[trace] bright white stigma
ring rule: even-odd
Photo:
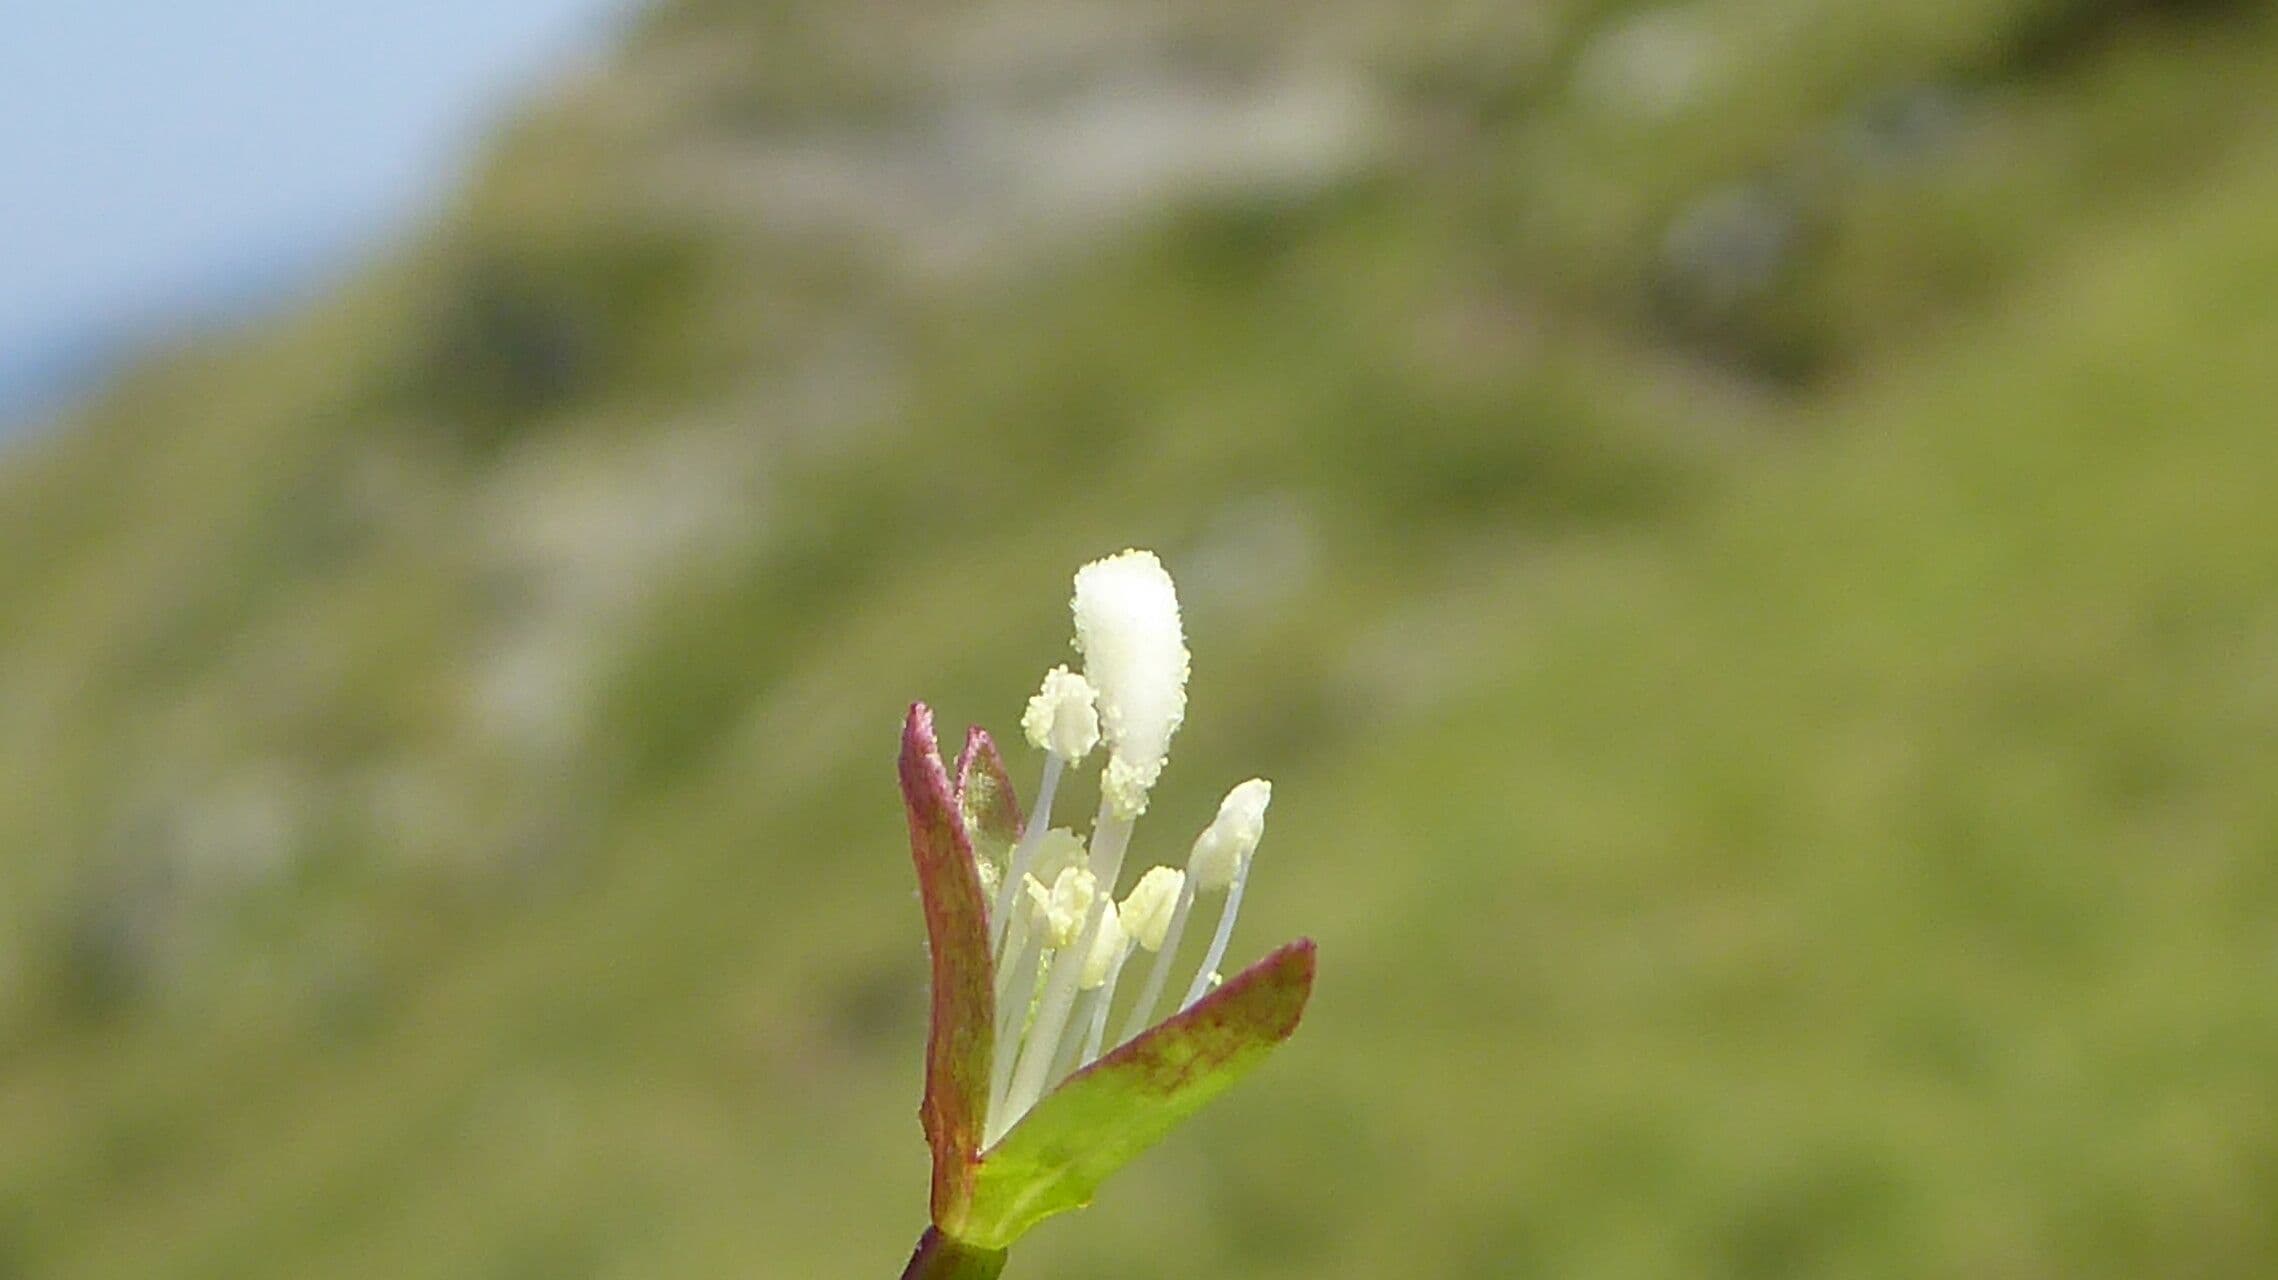
[[[1148,793],[1159,776],[1173,735],[1183,719],[1189,663],[1174,582],[1153,552],[1129,550],[1083,566],[1075,576],[1072,605],[1077,645],[1085,659],[1086,675],[1096,691],[1103,738],[1111,753],[1102,781],[1103,796],[1118,816],[1132,819],[1145,811]]]

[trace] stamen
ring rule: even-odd
[[[1162,949],[1178,900],[1183,893],[1187,877],[1181,871],[1165,866],[1156,866],[1144,873],[1120,905],[1121,924],[1136,944],[1150,951]]]
[[[1020,986],[1017,974],[1022,956],[1038,938],[1038,919],[1048,892],[1033,875],[1023,876],[1022,891],[1015,899],[1015,909],[1007,936],[1008,956],[1014,963],[997,965],[995,972],[995,985],[998,1039],[1002,1040],[1008,1033],[1014,993]]]
[[[1105,900],[1090,903],[1084,930],[1072,951],[1064,950],[1054,956],[1045,992],[1027,1036],[1023,1040],[1006,1107],[1007,1115],[1016,1119],[1034,1105],[1045,1088],[1071,1015],[1082,967],[1081,960],[1097,942]],[[1113,886],[1132,832],[1133,819],[1120,815],[1114,801],[1104,797],[1093,835],[1092,850],[1098,884]]]
[[[1086,866],[1070,865],[1059,871],[1043,904],[1042,929],[1047,946],[1057,951],[1066,951],[1077,938],[1079,928],[1094,917],[1096,903],[1099,898],[1096,877]]]
[[[1193,878],[1169,867],[1156,867],[1144,875],[1125,904],[1126,917],[1142,921],[1145,927],[1133,929],[1137,943],[1155,954],[1145,986],[1127,1016],[1120,1040],[1128,1041],[1153,1022],[1153,1009],[1159,1004],[1195,895]]]
[[[1112,1000],[1113,980],[1130,948],[1130,940],[1120,922],[1120,913],[1111,900],[1103,907],[1096,939],[1085,954],[1080,968],[1078,984],[1081,992],[1071,1020],[1071,1027],[1083,1029],[1086,1034],[1066,1037],[1055,1058],[1052,1078],[1063,1078],[1088,1061],[1087,1041],[1089,1028],[1103,1019],[1098,1011]]]
[[[1023,856],[1016,851],[1015,860],[1025,862],[1022,878],[1032,876],[1045,885],[1054,884],[1061,872],[1068,867],[1089,865],[1088,855],[1082,839],[1066,828],[1054,828],[1042,831],[1032,842],[1024,837],[1028,852]],[[1007,922],[1008,939],[1000,939],[996,949],[999,962],[1014,949],[1009,940],[1011,922]]]
[[[1085,678],[1062,665],[1046,673],[1038,693],[1030,698],[1022,718],[1022,727],[1029,743],[1047,754],[1034,809],[1011,856],[1003,886],[995,896],[1000,918],[1009,909],[1012,891],[1026,872],[1043,834],[1050,829],[1050,817],[1060,780],[1067,766],[1081,761],[1101,739],[1096,691]],[[992,919],[991,953],[1001,961],[1004,950],[1004,926]]]
[[[1195,841],[1188,860],[1188,873],[1199,881],[1199,890],[1225,889],[1234,881],[1262,838],[1266,814],[1271,798],[1271,784],[1264,779],[1250,779],[1229,790],[1211,823]]]
[[[1099,1057],[1116,986],[1125,963],[1132,951],[1127,946],[1115,959],[1100,991],[1093,993],[1097,998],[1093,1003],[1085,1039],[1077,1060],[1078,1068],[1087,1065]]]
[[[1206,974],[1222,956],[1249,854],[1261,833],[1268,785],[1254,780],[1234,789],[1191,856],[1188,873],[1155,867],[1119,909],[1111,899],[1136,819],[1144,812],[1184,713],[1189,659],[1174,585],[1158,559],[1149,552],[1129,551],[1085,565],[1076,575],[1071,611],[1087,670],[1082,676],[1055,667],[1028,706],[1022,728],[1047,759],[1036,811],[1010,856],[990,944],[1007,987],[992,1075],[986,1139],[991,1144],[1032,1108],[1051,1082],[1099,1055],[1122,969],[1136,945],[1156,953],[1153,970],[1128,1034],[1136,1034],[1150,1019],[1198,889],[1232,887]],[[1102,743],[1108,748],[1081,905],[1062,890],[1074,884],[1066,870],[1054,875],[1049,812],[1065,768]],[[1053,884],[1034,920],[1012,909],[1023,885],[1047,880]]]
[[[1101,806],[1095,817],[1093,836],[1091,842],[1091,857],[1101,884],[1112,888],[1135,826],[1135,818],[1117,816],[1110,802],[1103,798]]]
[[[997,1038],[1000,1043],[1007,1043],[1017,1035],[1032,1004],[1041,955],[1045,950],[1042,937],[1032,932],[1022,939],[1015,964],[1005,975],[1010,981],[1002,983],[997,1014]]]
[[[1065,763],[1058,754],[1047,754],[1035,806],[1008,860],[1008,865],[996,896],[996,909],[990,919],[992,954],[1001,963],[1006,951],[1007,917],[1011,912],[1013,898],[1027,873],[1042,837],[1050,828],[1050,815]]]
[[[1024,1026],[1035,1000],[1045,946],[1049,891],[1031,874],[1022,880],[1023,891],[1016,900],[1019,911],[1008,936],[1016,962],[1009,967],[1000,966],[997,973],[995,1041],[999,1047],[992,1065],[987,1126],[990,1141],[1008,1125],[999,1123],[1004,1113],[1003,1101],[1011,1077],[1014,1055],[1011,1050]]]
[[[1029,700],[1022,719],[1023,732],[1032,746],[1074,763],[1079,762],[1096,746],[1101,736],[1096,690],[1083,675],[1072,673],[1063,664],[1047,673],[1038,694]]]
[[[1247,877],[1246,864],[1231,885],[1223,906],[1219,924],[1196,978],[1190,986],[1180,1007],[1190,1007],[1214,986],[1218,967],[1224,956],[1241,903]]]
[[[1121,923],[1120,913],[1112,900],[1104,903],[1094,944],[1084,957],[1079,974],[1079,987],[1086,991],[1097,990],[1105,984],[1113,967],[1128,950],[1129,938]]]
[[[1189,861],[1190,878],[1202,889],[1225,887],[1228,895],[1222,905],[1220,921],[1199,971],[1180,1005],[1188,1008],[1209,989],[1209,978],[1223,959],[1241,903],[1251,859],[1262,837],[1272,786],[1264,779],[1250,779],[1234,787],[1222,802],[1215,819],[1195,843]]]

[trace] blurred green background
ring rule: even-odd
[[[1181,582],[1195,662],[1191,710],[1133,859],[1175,862],[1230,782],[1263,773],[1278,789],[1236,955],[1311,933],[1323,966],[1308,1024],[1265,1071],[1015,1253],[1009,1276],[2204,1277],[2278,1273],[2278,21],[2247,0],[1314,4],[667,0],[517,117],[443,216],[386,261],[289,317],[145,360],[56,429],[0,453],[0,1275],[51,1277],[890,1277],[923,1224],[926,1157],[916,1123],[925,959],[891,764],[908,700],[1013,738],[1021,701],[1066,649],[1068,573],[1125,544],[1157,548]]]

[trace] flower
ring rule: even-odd
[[[1086,673],[1053,668],[1022,719],[1028,739],[1047,753],[1037,807],[1003,871],[982,874],[983,887],[1019,876],[1027,883],[1034,926],[1013,910],[1011,892],[999,889],[991,926],[1000,1045],[991,1072],[984,1137],[997,1139],[1031,1109],[1056,1079],[1098,1057],[1134,929],[1154,956],[1143,991],[1129,1006],[1123,1039],[1130,1040],[1152,1023],[1197,892],[1224,892],[1219,921],[1202,965],[1184,991],[1182,1009],[1208,992],[1238,915],[1248,863],[1262,836],[1271,784],[1254,778],[1229,791],[1211,824],[1194,843],[1187,872],[1151,868],[1127,900],[1139,910],[1126,922],[1112,900],[1123,856],[1183,716],[1189,664],[1175,585],[1156,555],[1136,549],[1086,564],[1075,575],[1072,605],[1077,644],[1087,659]],[[1102,804],[1087,847],[1056,828],[1045,832],[1063,768],[1081,757],[1055,741],[1094,708],[1110,755],[1101,776]],[[1073,844],[1085,861],[1082,876],[1040,865]],[[1046,894],[1042,877],[1057,874]]]
[[[1086,1203],[1099,1181],[1240,1075],[1294,1030],[1312,988],[1314,948],[1306,939],[1290,943],[1222,983],[1216,974],[1238,911],[1272,791],[1262,778],[1236,785],[1193,845],[1186,870],[1153,866],[1116,902],[1123,858],[1184,716],[1189,660],[1174,582],[1152,552],[1127,551],[1086,565],[1076,573],[1071,608],[1085,671],[1053,668],[1021,717],[1025,737],[1046,756],[1034,811],[1024,816],[989,735],[972,730],[952,790],[924,704],[913,705],[904,733],[901,778],[930,943],[934,994],[921,1118],[934,1153],[932,1248],[998,1254],[1041,1217]],[[1166,1020],[1154,1017],[1188,916],[1199,892],[1224,893],[1214,938],[1183,999]],[[1050,824],[1060,776],[1104,743],[1108,751],[1100,776],[1101,803],[1088,838]],[[1138,950],[1153,953],[1146,987],[1128,1001],[1124,1034],[1111,1046],[1105,1035],[1125,964]]]

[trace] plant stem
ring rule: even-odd
[[[961,1244],[943,1234],[935,1227],[929,1227],[921,1238],[902,1276],[902,1280],[995,1280],[1003,1270],[1008,1254],[1002,1250],[982,1250]]]
[[[1172,918],[1156,951],[1145,986],[1127,1017],[1121,1039],[1126,1042],[1153,1023],[1153,1012],[1162,994],[1196,896],[1195,880],[1190,875],[1183,882]]]

